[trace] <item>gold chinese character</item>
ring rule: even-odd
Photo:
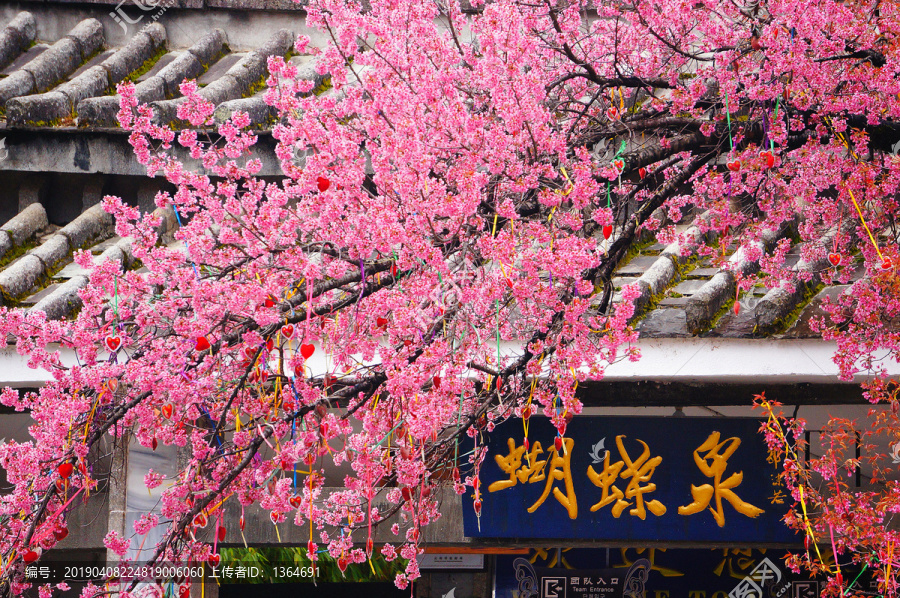
[[[613,567],[618,568],[630,568],[634,563],[627,555],[628,550],[634,550],[636,553],[635,561],[642,556],[648,559],[650,563],[652,571],[657,571],[661,573],[663,577],[673,577],[684,576],[683,572],[670,568],[661,566],[656,564],[655,559],[656,555],[660,552],[665,553],[668,549],[642,548],[636,548],[634,549],[624,548],[620,550],[622,563]]]
[[[527,511],[532,514],[546,499],[552,490],[554,497],[566,508],[571,519],[577,519],[577,502],[574,490],[570,467],[571,454],[574,444],[574,440],[570,438],[564,438],[562,456],[554,447],[549,449],[550,456],[549,463],[550,467],[546,477],[546,485],[541,496]],[[565,494],[554,486],[554,481],[563,480],[565,488]],[[538,480],[533,477],[529,480],[531,484]]]
[[[656,485],[649,482],[657,466],[661,465],[662,457],[658,456],[651,459],[648,445],[641,440],[637,440],[644,448],[640,457],[632,461],[623,444],[624,435],[618,435],[615,440],[622,460],[610,465],[609,451],[605,452],[603,472],[597,473],[590,465],[588,469],[588,477],[594,484],[602,489],[601,500],[590,508],[593,512],[615,501],[612,511],[614,517],[619,518],[626,507],[632,506],[629,500],[635,500],[635,505],[628,513],[645,520],[647,508],[657,517],[666,513],[666,507],[657,500],[645,501],[643,495],[656,490]],[[631,478],[624,493],[613,484],[619,476],[623,479]]]
[[[510,476],[508,480],[500,480],[493,483],[488,487],[488,492],[494,492],[512,487],[519,483],[524,483],[528,481],[532,483],[544,480],[543,468],[548,461],[536,459],[543,451],[539,442],[535,442],[530,451],[526,455],[524,446],[516,447],[514,439],[510,438],[508,442],[509,452],[508,456],[495,455],[495,460],[502,471]],[[522,465],[524,455],[527,464]]]
[[[691,493],[694,500],[691,504],[677,508],[680,515],[690,515],[700,512],[708,507],[714,496],[716,509],[709,507],[718,526],[723,528],[725,522],[722,501],[723,496],[739,513],[749,517],[757,517],[765,511],[742,500],[731,490],[742,484],[743,472],[734,473],[722,482],[722,477],[727,466],[727,461],[740,446],[741,440],[735,436],[719,443],[720,432],[713,432],[702,445],[693,452],[695,463],[704,475],[713,479],[713,485],[706,484],[699,486],[691,485]],[[699,454],[706,450],[704,457]],[[724,452],[720,453],[724,447]]]
[[[712,572],[721,577],[727,565],[727,571],[729,576],[736,579],[742,579],[748,575],[756,562],[752,549],[722,549],[723,559]],[[766,549],[762,549],[759,552],[765,555]]]

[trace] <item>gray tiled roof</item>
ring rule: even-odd
[[[168,49],[166,29],[158,22],[145,27],[117,47],[107,47],[103,28],[95,18],[81,20],[57,41],[38,43],[35,17],[22,11],[0,30],[0,104],[8,132],[67,129],[83,136],[82,131],[115,131],[119,99],[114,94],[115,84],[127,78],[135,82],[138,99],[152,104],[160,122],[173,123],[180,100],[178,85],[184,78],[196,78],[202,87],[200,94],[216,104],[216,119],[225,120],[236,110],[246,111],[260,129],[271,125],[274,115],[258,91],[265,77],[268,56],[286,56],[292,51],[293,33],[277,28],[255,47],[238,53],[230,50],[226,32],[213,28],[198,32],[189,48]],[[617,287],[636,282],[642,288],[633,322],[643,337],[682,337],[698,335],[728,337],[784,336],[791,337],[815,336],[808,324],[811,315],[821,315],[818,306],[824,296],[833,296],[845,287],[823,287],[816,272],[826,266],[801,262],[796,246],[789,259],[796,269],[813,271],[811,281],[795,287],[760,288],[740,297],[740,311],[733,311],[736,289],[734,274],[676,244],[667,245],[649,244],[618,267],[613,283]],[[85,273],[71,263],[73,251],[81,247],[130,266],[133,261],[128,240],[114,237],[109,216],[95,205],[99,199],[99,183],[84,184],[83,213],[61,228],[48,223],[47,212],[58,207],[42,206],[41,184],[31,179],[22,182],[18,192],[18,215],[0,226],[0,293],[4,304],[45,310],[53,318],[67,317],[78,307],[77,290],[87,284]],[[291,56],[301,78],[312,81],[320,91],[324,80],[311,56]],[[730,248],[731,267],[748,276],[760,268],[740,248]],[[688,244],[716,241],[694,224],[678,226]],[[765,231],[761,242],[767,250],[789,232],[785,229]],[[124,199],[141,204],[140,196],[152,197],[154,192],[142,177],[136,196]],[[174,226],[170,213],[160,234],[169,234]],[[94,164],[86,160],[81,172],[96,172]],[[855,279],[864,274],[859,267]]]
[[[706,336],[729,338],[805,338],[819,336],[809,327],[810,318],[823,315],[819,306],[826,296],[834,298],[849,285],[823,286],[815,273],[810,281],[788,292],[789,285],[755,289],[740,296],[740,309],[735,313],[736,288],[733,273],[714,267],[710,258],[700,257],[674,244],[668,246],[656,243],[644,247],[619,267],[613,283],[617,287],[636,282],[642,290],[632,322],[642,338]],[[86,272],[72,262],[73,250],[84,247],[104,259],[113,259],[130,268],[133,264],[129,240],[114,236],[111,218],[97,205],[88,208],[72,222],[61,228],[48,223],[46,212],[40,203],[32,203],[0,228],[0,291],[5,304],[43,310],[53,318],[68,317],[79,307],[77,291],[87,283]],[[175,246],[172,237],[176,224],[173,213],[166,212],[159,233],[161,242]],[[825,264],[807,264],[799,258],[799,248],[794,246],[785,262],[800,270],[821,271]],[[746,274],[758,270],[758,264],[742,261],[743,251],[733,247],[729,261]],[[769,245],[789,234],[788,230],[764,233],[764,244]],[[851,280],[857,280],[864,276],[864,268],[858,263]],[[699,229],[685,226],[687,234],[700,241]]]
[[[29,205],[11,220],[0,226],[0,297],[5,305],[43,311],[55,319],[67,317],[81,307],[77,292],[88,283],[87,272],[72,261],[75,249],[86,249],[104,260],[115,260],[127,268],[134,265],[130,239],[117,237],[113,232],[113,218],[97,204],[89,208],[67,225],[60,227],[48,223],[46,211],[39,202]],[[163,223],[158,231],[162,242],[173,243],[170,233],[174,230],[174,215],[163,210]]]
[[[138,100],[152,104],[159,123],[174,123],[180,98],[179,85],[184,79],[198,79],[202,87],[199,93],[217,106],[217,117],[225,119],[238,109],[248,111],[255,126],[263,128],[271,124],[274,114],[263,102],[260,91],[267,75],[267,59],[271,56],[287,56],[293,49],[294,34],[286,29],[279,29],[267,36],[267,40],[248,52],[237,53],[230,51],[226,33],[218,28],[199,32],[192,46],[182,49],[167,49],[167,32],[161,23],[153,23],[144,27],[119,47],[107,48],[103,26],[96,18],[84,19],[71,28],[65,36],[51,43],[40,43],[35,39],[37,28],[34,16],[22,11],[0,31],[0,81],[0,105],[8,129],[23,128],[78,127],[100,129],[115,128],[119,99],[114,93],[116,85],[125,80],[135,81]],[[309,56],[295,56],[290,59],[302,67],[302,76],[321,84],[322,76],[316,73]]]

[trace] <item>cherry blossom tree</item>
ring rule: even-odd
[[[295,50],[314,53],[333,89],[316,96],[288,60],[270,58],[267,101],[279,111],[273,133],[285,178],[275,183],[258,178],[262,163],[251,155],[257,136],[243,113],[220,125],[193,82],[184,82],[177,123],[155,124],[150,107],[137,105],[131,85],[122,85],[120,121],[149,176],[164,176],[176,191],[156,196],[157,207],[177,213],[179,248],[158,244],[159,212],[144,215],[113,196],[103,201],[148,272],[142,274],[78,254],[77,263],[94,268],[77,318],[50,322],[41,314],[4,309],[0,329],[54,379],[36,393],[2,392],[2,404],[32,413],[32,441],[0,445],[0,461],[15,489],[0,499],[0,556],[4,563],[33,562],[66,532],[65,514],[94,484],[89,457],[102,438],[131,436],[144,446],[175,445],[191,455],[164,495],[162,511],[139,521],[135,534],[162,525],[155,561],[202,562],[219,557],[192,533],[228,501],[260,505],[273,519],[311,528],[310,556],[323,547],[340,562],[363,562],[375,549],[372,529],[390,518],[398,540],[377,550],[411,559],[397,586],[416,580],[420,530],[439,515],[438,489],[463,493],[465,507],[480,512],[480,432],[507,418],[545,414],[564,437],[568,420],[582,411],[576,387],[618,359],[638,359],[631,325],[639,286],[612,287],[614,271],[637,243],[652,237],[732,266],[722,248],[741,244],[760,273],[735,272],[740,286],[847,282],[857,254],[868,272],[820,324],[824,337],[836,340],[843,376],[872,366],[876,350],[897,351],[898,336],[888,325],[900,308],[894,265],[900,263],[895,241],[900,161],[889,152],[898,139],[898,4],[882,0],[638,0],[599,3],[501,0],[464,6],[455,0],[312,0],[305,21],[330,41],[315,49],[301,36]],[[814,271],[786,268],[787,240],[764,256],[756,239],[789,225]],[[325,479],[325,463],[349,462],[354,474],[342,480]],[[682,219],[702,212],[700,237],[679,232]],[[27,585],[3,569],[3,592],[19,594]],[[125,555],[129,540],[111,531],[106,546]],[[296,486],[291,473],[298,464],[310,471]],[[78,363],[64,363],[57,349],[74,350]],[[460,459],[462,438],[476,448]],[[336,527],[353,528],[353,534],[328,534]],[[383,496],[391,509],[372,506]]]

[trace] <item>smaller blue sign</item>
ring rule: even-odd
[[[464,529],[469,537],[723,542],[734,543],[797,543],[796,535],[780,521],[786,510],[787,491],[779,485],[775,466],[771,463],[756,419],[694,418],[641,418],[578,416],[569,423],[566,436],[560,439],[547,418],[531,417],[528,438],[524,438],[522,420],[510,420],[498,426],[486,440],[487,453],[480,470],[481,518],[476,517],[471,496],[464,503]]]

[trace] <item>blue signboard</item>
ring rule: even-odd
[[[819,598],[825,580],[790,570],[784,563],[787,552],[783,550],[739,548],[695,549],[629,548],[625,549],[533,548],[525,555],[498,555],[495,559],[494,598],[655,598]],[[841,566],[846,580],[852,580],[853,593],[878,593],[877,581],[871,574],[864,574],[860,566],[844,562]],[[827,557],[834,558],[822,547]]]
[[[565,437],[556,441],[556,431],[546,418],[530,417],[527,444],[521,419],[504,422],[483,438],[487,451],[480,470],[481,517],[476,517],[471,496],[464,503],[464,533],[471,537],[715,542],[796,544],[799,538],[780,521],[787,509],[785,489],[779,485],[756,419],[576,416],[570,423]]]

